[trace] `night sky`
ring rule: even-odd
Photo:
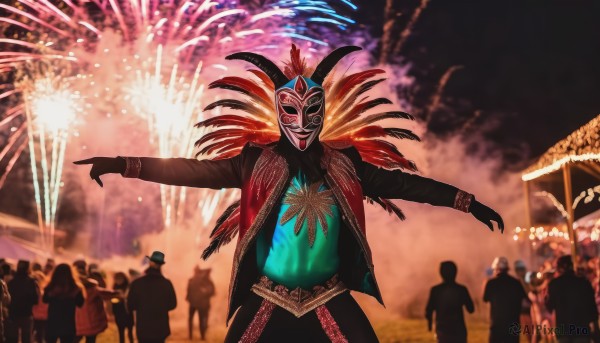
[[[396,60],[412,63],[411,74],[417,79],[413,91],[415,110],[426,107],[442,75],[452,66],[462,66],[447,82],[439,108],[429,115],[429,129],[441,135],[453,133],[470,121],[469,130],[462,131],[470,135],[478,131],[502,150],[507,167],[521,168],[552,145],[600,113],[600,3],[591,1],[448,1],[431,0],[417,22]],[[359,20],[373,27],[373,36],[381,36],[381,24],[383,20],[385,0],[361,0],[364,14]],[[420,1],[396,1],[394,6],[399,15],[394,31],[396,37],[405,26]]]

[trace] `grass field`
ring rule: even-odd
[[[381,343],[416,343],[435,342],[434,335],[426,330],[426,321],[419,319],[396,319],[398,320],[379,321],[373,323],[377,334]],[[469,342],[478,343],[482,343],[487,342],[488,334],[488,323],[480,319],[474,319],[467,322]],[[223,342],[226,331],[224,326],[215,327],[209,328],[209,336],[207,342],[211,343],[216,342]],[[97,338],[99,343],[109,343],[118,342],[118,335],[113,325]],[[168,340],[168,342],[188,342],[186,330],[174,328],[172,336]],[[195,341],[199,341],[198,333],[195,329]]]

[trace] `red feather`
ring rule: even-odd
[[[256,69],[249,69],[248,71],[250,72],[259,78],[268,89],[274,91],[275,86],[274,85],[273,81],[269,78],[267,74],[260,70]]]
[[[365,126],[355,131],[351,134],[353,138],[361,139],[368,138],[373,138],[378,137],[387,136],[387,134],[381,126],[373,125],[368,125],[370,126]]]
[[[254,98],[259,98],[263,102],[267,104],[272,104],[273,100],[265,91],[265,90],[256,83],[248,79],[239,77],[225,77],[209,84],[208,89],[218,88],[222,88],[233,87]]]
[[[300,57],[300,50],[293,43],[290,52],[290,60],[286,64],[283,72],[289,79],[293,79],[297,76],[301,76],[305,74],[306,68],[306,64],[304,59]]]
[[[417,170],[416,165],[411,161],[406,159],[397,149],[394,144],[381,140],[356,140],[353,144],[363,159],[367,162],[383,167],[387,169],[400,168],[408,169],[413,171]]]
[[[380,137],[391,137],[399,139],[404,139],[419,140],[419,137],[414,134],[410,130],[397,128],[384,128],[380,126],[376,125],[368,125],[361,128],[353,132],[351,135],[354,139],[362,139]]]
[[[252,118],[238,115],[230,114],[226,114],[207,119],[196,124],[195,126],[199,128],[202,127],[207,127],[240,126],[248,129],[259,130],[264,130],[269,127],[266,123]]]
[[[231,146],[230,142],[232,141],[230,140],[226,141],[212,142],[210,144],[206,144],[205,146],[201,148],[197,154],[198,155],[209,155],[216,151],[217,150],[222,150],[226,148],[227,147]],[[242,146],[246,144],[247,140],[246,139],[242,137],[237,137],[239,138],[233,139],[233,140],[239,144],[236,145]]]
[[[237,149],[244,146],[245,145],[249,142],[247,138],[245,137],[238,137],[240,138],[231,139],[221,142],[220,147],[218,147],[214,150],[216,154],[220,154],[227,151],[234,149]]]
[[[226,139],[233,137],[242,137],[246,136],[246,130],[242,129],[220,129],[206,134],[201,137],[195,144],[198,146],[205,144],[212,140]]]
[[[231,158],[236,156],[240,154],[242,150],[243,146],[242,147],[230,150],[226,152],[224,152],[213,158],[211,159],[214,160],[219,160]]]
[[[328,96],[335,96],[334,101],[339,100],[345,96],[350,90],[359,85],[365,81],[379,74],[385,73],[385,71],[381,69],[372,69],[349,75],[341,79],[330,91]]]
[[[208,143],[213,140],[218,140],[222,139],[221,143],[226,144],[232,139],[243,138],[244,140],[258,144],[262,144],[269,143],[278,139],[277,133],[273,132],[269,133],[261,131],[251,131],[243,129],[221,129],[206,134],[199,139],[195,144],[197,146],[202,146]]]
[[[390,100],[386,98],[377,98],[372,100],[367,101],[356,104],[351,110],[345,113],[344,118],[344,122],[349,122],[357,118],[361,114],[371,109],[383,104],[393,104]],[[338,130],[333,130],[336,131]]]

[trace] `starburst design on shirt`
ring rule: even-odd
[[[319,188],[324,184],[320,182],[309,185],[304,184],[299,186],[294,184],[284,200],[284,204],[291,205],[283,215],[281,219],[281,224],[284,224],[296,216],[297,218],[294,227],[294,231],[297,236],[304,222],[307,222],[309,242],[311,248],[314,243],[316,234],[317,222],[321,225],[323,232],[326,237],[328,228],[326,218],[327,215],[332,216],[333,214],[331,208],[334,204],[331,190],[324,190],[319,192]]]

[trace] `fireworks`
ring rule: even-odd
[[[197,67],[189,84],[178,72],[179,64],[174,64],[168,79],[162,80],[162,46],[159,45],[155,62],[154,72],[137,70],[134,80],[126,90],[126,94],[129,98],[137,114],[141,114],[147,118],[152,140],[158,148],[159,156],[165,158],[174,156],[183,157],[192,157],[194,133],[193,126],[202,117],[201,98],[204,86],[199,80],[201,68],[201,63]],[[165,225],[168,229],[173,224],[177,223],[183,212],[183,204],[186,197],[186,189],[182,187],[175,187],[161,184],[161,200],[163,207],[163,216]]]
[[[20,154],[28,145],[33,175],[40,175],[40,182],[34,185],[41,223],[53,228],[58,201],[66,145],[75,119],[88,121],[98,117],[136,114],[148,121],[150,142],[161,157],[192,157],[193,140],[201,133],[193,131],[193,123],[203,119],[204,84],[225,68],[219,64],[226,53],[247,49],[260,50],[279,49],[291,40],[302,41],[313,51],[339,39],[353,20],[340,14],[337,10],[354,10],[355,6],[348,0],[326,1],[293,0],[262,1],[260,5],[250,1],[239,3],[229,0],[102,0],[80,1],[18,0],[10,5],[0,4],[0,31],[5,32],[0,41],[0,129],[4,134],[5,144],[0,152],[0,167],[5,166],[0,178],[0,187]],[[161,196],[166,227],[174,223],[181,212],[186,189],[163,186]],[[198,205],[206,222],[212,219],[212,212],[226,195],[220,191],[204,195]]]
[[[71,124],[81,109],[77,104],[78,96],[69,89],[69,83],[61,77],[49,72],[37,74],[37,78],[31,80],[27,77],[23,78],[21,87],[25,101],[25,110],[27,121],[28,144],[32,170],[35,196],[42,246],[46,249],[52,251],[54,245],[53,241],[60,190],[62,184],[61,179],[65,155],[66,145]]]

